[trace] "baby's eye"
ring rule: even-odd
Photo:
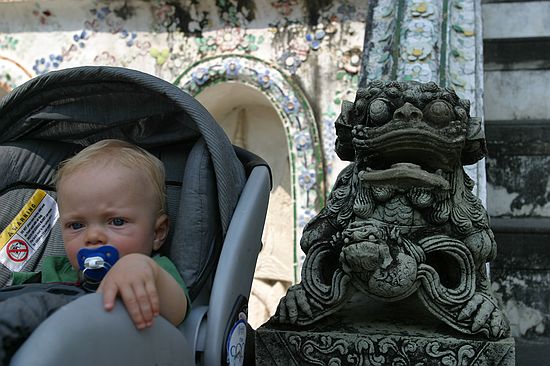
[[[67,226],[70,228],[74,230],[78,230],[82,228],[83,228],[83,224],[76,222],[72,223],[71,223]]]
[[[111,222],[114,226],[120,226],[124,225],[126,221],[122,218],[113,218]]]

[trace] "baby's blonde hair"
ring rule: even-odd
[[[111,139],[106,139],[93,144],[85,148],[73,157],[66,160],[61,163],[57,172],[56,181],[56,185],[59,186],[59,182],[66,176],[84,167],[99,163],[119,163],[128,168],[139,170],[144,170],[153,188],[153,192],[159,201],[160,207],[159,215],[166,213],[166,198],[165,171],[163,163],[157,158],[143,148],[121,140]]]

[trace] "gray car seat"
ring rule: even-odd
[[[246,308],[265,219],[271,181],[269,168],[259,157],[232,146],[221,128],[196,100],[171,84],[138,71],[109,67],[79,67],[42,75],[17,88],[0,101],[0,231],[7,226],[37,187],[43,189],[55,197],[54,182],[55,170],[59,162],[91,143],[106,138],[124,139],[148,149],[162,160],[167,170],[168,210],[173,224],[167,243],[160,249],[172,259],[188,286],[193,308],[179,330],[160,317],[151,329],[137,332],[120,302],[111,313],[103,312],[98,294],[85,295],[58,310],[39,326],[12,358],[12,365],[81,365],[114,364],[150,365],[154,364],[217,365],[242,361],[243,351],[236,352],[228,341]],[[56,224],[43,247],[25,264],[25,271],[38,270],[44,255],[63,255],[63,248],[59,228]],[[0,286],[9,285],[10,271],[0,264]]]

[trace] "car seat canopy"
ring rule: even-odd
[[[146,148],[193,141],[203,136],[212,159],[218,188],[220,216],[224,235],[245,180],[244,173],[229,140],[221,128],[201,104],[177,87],[153,76],[134,70],[115,67],[102,67],[86,66],[52,72],[33,79],[17,88],[0,101],[0,143],[31,139],[61,141],[85,146],[106,138],[123,139]]]
[[[178,101],[185,102],[184,93],[174,86],[155,78],[145,82],[150,76],[129,69],[85,67],[58,71],[31,80],[7,96],[0,107],[3,112],[0,118],[0,142],[27,138],[37,138],[78,142],[81,138],[87,144],[106,138],[122,137],[133,142],[148,146],[197,138],[200,134],[196,121],[186,113],[185,106],[178,105]],[[162,91],[170,86],[178,90],[175,95]],[[191,108],[197,108],[198,103],[192,103]]]
[[[53,194],[55,170],[59,162],[86,146],[101,140],[110,138],[121,139],[143,147],[160,157],[167,168],[167,182],[177,182],[168,187],[168,207],[173,220],[172,242],[178,241],[178,247],[167,245],[161,251],[173,259],[188,285],[192,299],[198,293],[220,250],[220,244],[228,228],[231,217],[246,179],[244,169],[225,133],[201,104],[174,85],[150,75],[124,68],[87,66],[51,72],[33,79],[15,89],[0,101],[0,165],[3,175],[0,179],[0,197],[14,196],[13,187],[20,183],[19,203],[31,193],[33,187],[49,187]],[[44,255],[57,254],[63,247],[58,242],[55,249],[46,249]],[[20,206],[18,202],[11,212],[1,214],[4,218],[11,219]],[[26,270],[32,270],[41,264],[34,260]],[[58,227],[50,235],[59,242]],[[0,273],[0,285],[5,283],[5,273]],[[186,170],[188,165],[196,172]],[[190,230],[198,231],[191,235]]]

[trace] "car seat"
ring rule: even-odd
[[[160,317],[149,330],[136,331],[120,300],[110,314],[102,310],[100,293],[85,295],[59,309],[38,327],[12,358],[12,365],[95,365],[100,364],[165,365],[199,365],[242,364],[244,339],[242,326],[261,240],[271,185],[269,168],[263,160],[248,152],[233,146],[221,128],[199,102],[172,84],[142,72],[114,67],[86,66],[46,73],[18,87],[0,101],[0,231],[7,226],[36,189],[41,188],[55,198],[54,180],[57,164],[88,145],[106,138],[123,139],[147,149],[161,159],[166,166],[167,205],[172,224],[170,234],[161,251],[173,261],[188,286],[192,307],[179,329]],[[23,271],[39,270],[43,256],[64,254],[60,230],[56,223],[44,244],[25,264]],[[10,271],[0,264],[0,286],[10,285]],[[236,342],[234,336],[237,329],[242,335]]]

